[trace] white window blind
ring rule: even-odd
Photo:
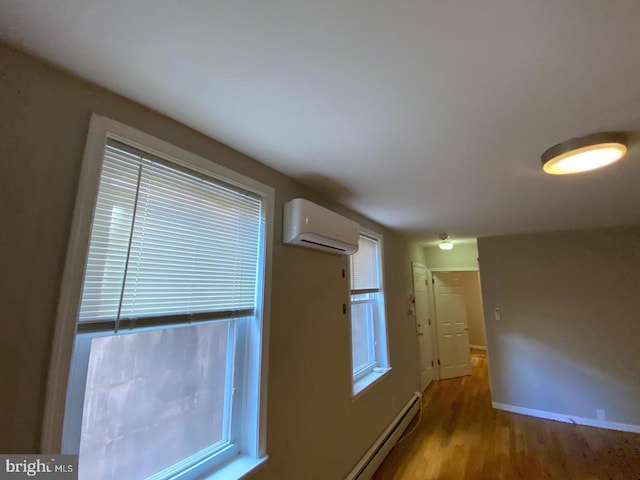
[[[169,318],[171,322],[230,317],[254,312],[263,224],[262,204],[260,199],[235,187],[171,166],[110,140],[106,147],[90,243],[79,317],[80,327],[84,324],[102,325],[93,329],[116,329],[126,321],[130,327],[145,319],[156,322]]]
[[[354,293],[357,291],[376,291],[380,289],[380,285],[378,259],[378,243],[375,239],[362,235],[359,238],[359,248],[357,252],[351,256],[351,288]]]

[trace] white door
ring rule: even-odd
[[[435,314],[437,322],[437,333],[439,358],[440,378],[444,379],[471,374],[471,362],[469,344],[468,325],[464,300],[461,275],[455,272],[433,272],[435,298]]]
[[[427,268],[423,265],[412,262],[413,280],[413,285],[415,304],[415,310],[418,345],[420,379],[421,389],[423,392],[433,379],[434,358],[433,353],[431,329],[431,323],[429,309],[427,279]]]

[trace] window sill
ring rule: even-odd
[[[391,371],[391,367],[387,368],[376,368],[371,372],[354,382],[353,387],[352,401],[354,401],[366,391],[368,390],[388,373]]]
[[[246,455],[241,455],[234,458],[212,472],[199,477],[203,480],[218,480],[241,479],[245,479],[251,474],[263,467],[266,463],[268,456],[256,458]]]

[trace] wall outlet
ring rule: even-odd
[[[501,311],[499,307],[495,307],[494,310],[494,316],[496,321],[500,321],[501,319]]]
[[[597,409],[596,412],[596,416],[598,421],[606,421],[606,417],[605,412],[603,409]]]

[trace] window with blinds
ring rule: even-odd
[[[106,148],[91,236],[79,317],[80,331],[101,330],[115,330],[142,325],[187,322],[252,314],[255,308],[258,263],[261,247],[262,220],[261,201],[245,192],[178,169],[148,156],[142,156],[113,141]]]
[[[354,394],[358,393],[389,369],[388,360],[384,300],[382,282],[381,253],[381,239],[373,236],[363,234],[359,238],[359,249],[351,258],[351,303],[352,367]]]
[[[378,260],[379,256],[378,251],[378,241],[372,238],[360,235],[359,240],[359,248],[357,252],[351,256],[351,285],[352,293],[363,293],[380,290],[380,286],[379,265]]]
[[[239,186],[242,176],[234,173],[229,183],[222,179],[222,169],[185,151],[184,156],[198,165],[191,169],[184,158],[177,163],[109,138],[105,141],[92,219],[77,313],[77,322],[64,422],[63,453],[79,453],[79,479],[102,480],[122,478],[194,479],[238,462],[240,471],[264,461],[264,445],[259,443],[261,360],[266,241],[265,197],[272,201],[272,193],[257,195],[256,182],[251,181],[252,189]],[[150,136],[151,145],[167,145]]]

